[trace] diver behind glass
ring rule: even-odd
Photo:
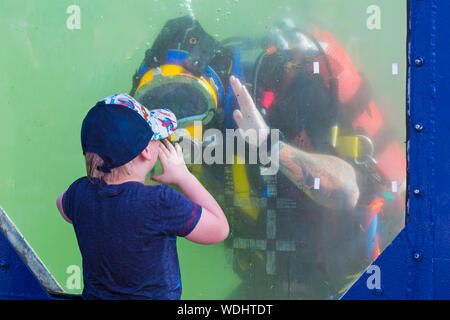
[[[244,281],[230,298],[279,299],[337,298],[353,279],[349,276],[360,272],[372,261],[367,252],[368,234],[360,226],[365,217],[368,206],[382,185],[383,177],[372,161],[373,150],[367,147],[354,157],[352,144],[344,147],[343,137],[358,136],[351,124],[354,117],[367,109],[369,98],[367,81],[358,73],[347,56],[328,33],[313,34],[300,30],[288,19],[272,27],[263,39],[232,38],[219,42],[203,30],[199,22],[189,16],[168,20],[146,54],[145,58],[133,77],[133,87],[130,93],[147,108],[166,107],[174,112],[179,122],[175,139],[188,140],[197,146],[206,147],[202,133],[213,127],[223,133],[230,129],[254,130],[263,136],[254,141],[257,148],[264,144],[269,146],[272,154],[277,153],[278,174],[271,176],[261,175],[261,165],[239,164],[194,165],[194,172],[212,193],[223,197],[223,205],[232,215],[230,222],[231,234],[226,244],[232,249],[234,270]],[[260,51],[256,61],[244,62],[243,57],[250,51]],[[271,141],[268,129],[279,129],[281,134],[279,141]],[[324,47],[341,57],[340,61],[331,60],[333,56]],[[346,69],[348,77],[339,77],[338,70]],[[356,112],[352,114],[343,112],[347,106]],[[323,68],[318,74],[316,67],[318,61]]]

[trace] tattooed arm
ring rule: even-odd
[[[355,171],[351,165],[341,159],[329,155],[308,153],[280,141],[279,146],[279,169],[300,189],[316,202],[328,208],[337,209],[353,208],[357,203],[359,196],[359,189],[357,184]],[[245,86],[238,79],[231,77],[230,82],[237,98],[240,109],[234,111],[233,115],[234,119],[240,128],[244,130],[253,129],[259,133],[258,141],[264,141],[268,133],[268,127],[255,105]],[[314,190],[314,182],[315,178],[320,178],[320,189]]]
[[[313,200],[318,203],[326,207],[333,209],[347,209],[355,207],[359,197],[359,189],[356,180],[356,175],[354,170],[351,165],[339,158],[329,155],[308,153],[280,141],[279,158],[279,168],[283,174],[287,176],[293,183]],[[320,178],[320,188],[315,191],[314,187],[315,178]]]

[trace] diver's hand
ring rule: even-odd
[[[151,179],[158,182],[166,184],[171,184],[178,185],[184,180],[192,176],[187,167],[185,163],[181,147],[177,142],[174,147],[167,139],[164,139],[162,144],[160,145],[159,158],[163,171],[161,175],[152,176]]]
[[[246,87],[238,79],[233,76],[230,77],[230,82],[237,99],[238,103],[240,107],[240,110],[234,110],[233,117],[240,129],[244,132],[250,129],[255,131],[258,141],[250,141],[253,139],[247,139],[247,142],[260,146],[266,139],[269,133],[269,128],[265,122],[261,114],[257,109],[255,104]]]

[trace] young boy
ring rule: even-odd
[[[177,236],[202,244],[214,244],[222,241],[228,236],[229,226],[223,211],[213,197],[188,170],[185,164],[181,148],[178,144],[174,146],[165,139],[176,129],[176,119],[173,113],[166,109],[148,110],[126,93],[108,97],[97,103],[88,113],[83,121],[81,133],[82,148],[86,159],[87,176],[76,180],[57,200],[57,207],[65,220],[73,224],[82,257],[84,282],[83,299],[179,299],[181,295],[181,282],[176,243]],[[163,169],[162,175],[150,177],[162,185],[144,185],[145,177],[155,165],[158,157]],[[180,194],[166,184],[177,185],[185,195]]]

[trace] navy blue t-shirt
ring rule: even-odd
[[[201,207],[166,185],[147,186],[138,182],[128,182],[116,185],[109,185],[97,180],[90,182],[86,176],[75,181],[65,193],[62,200],[64,212],[73,224],[82,257],[83,265],[84,288],[82,296],[86,299],[179,299],[181,295],[181,281],[176,242],[176,236],[184,237],[193,230],[200,218],[202,211]]]

